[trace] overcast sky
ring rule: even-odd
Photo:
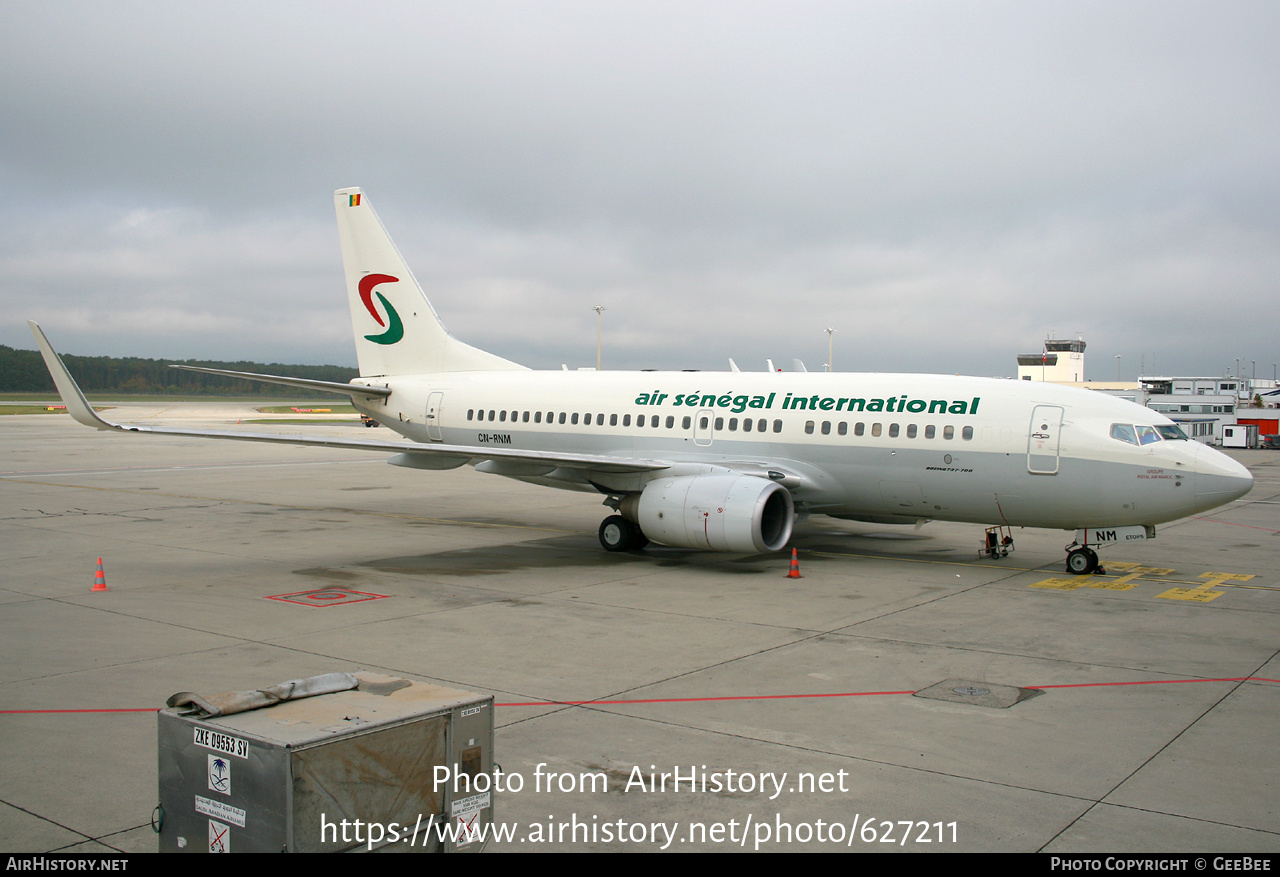
[[[708,2],[113,3],[0,2],[0,344],[34,348],[24,320],[38,319],[59,349],[71,353],[355,364],[330,193],[361,185],[452,333],[465,341],[534,367],[595,365],[595,305],[603,305],[605,368],[763,368],[765,357],[822,368],[833,326],[836,369],[1015,375],[1017,353],[1038,351],[1045,336],[1085,338],[1090,378],[1134,378],[1145,359],[1147,373],[1224,374],[1239,359],[1271,378],[1280,324],[1280,2],[1255,2]]]

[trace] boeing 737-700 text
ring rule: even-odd
[[[1077,531],[1066,558],[1070,572],[1094,572],[1099,543],[1153,537],[1155,525],[1216,507],[1248,493],[1253,479],[1243,466],[1214,449],[1188,439],[1171,420],[1147,408],[1097,392],[1039,382],[894,373],[534,371],[461,342],[447,332],[360,189],[334,192],[360,376],[347,384],[206,369],[197,370],[348,395],[355,407],[411,441],[395,442],[112,424],[95,413],[36,323],[30,326],[69,412],[81,423],[105,430],[390,451],[392,465],[431,470],[471,465],[478,470],[545,486],[596,493],[615,511],[600,524],[599,539],[608,551],[642,548],[649,540],[670,546],[742,553],[774,552],[788,545],[796,519],[810,513],[880,523],[916,523],[934,519],[1007,527],[1057,528]]]

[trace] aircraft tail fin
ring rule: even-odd
[[[524,367],[456,340],[445,328],[360,188],[336,189],[334,196],[360,375],[371,376],[469,371],[514,370]]]

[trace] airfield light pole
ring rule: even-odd
[[[1116,355],[1115,357],[1117,360],[1117,382],[1121,381],[1121,363],[1122,355]]]
[[[601,339],[602,311],[606,308],[603,306],[592,306],[597,314],[597,371],[601,370]]]
[[[834,370],[833,365],[833,336],[836,329],[829,327],[824,330],[828,334],[829,348],[827,364],[827,371],[830,372]]]

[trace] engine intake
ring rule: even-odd
[[[640,495],[628,497],[622,504],[621,514],[639,524],[644,534],[653,541],[670,546],[739,553],[763,553],[781,550],[790,539],[794,518],[794,503],[788,490],[777,483],[756,476],[727,474],[660,478],[648,483]]]

